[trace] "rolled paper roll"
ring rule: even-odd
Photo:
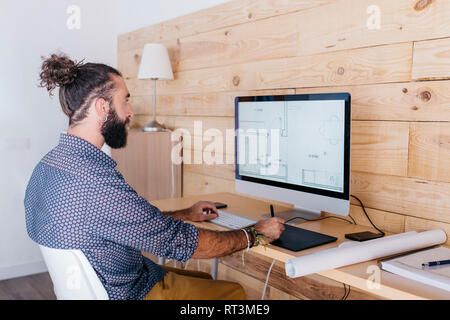
[[[445,243],[447,238],[445,231],[438,229],[418,233],[414,232],[404,233],[382,238],[367,241],[320,251],[307,255],[287,260],[285,264],[286,275],[292,278],[304,276],[353,264],[380,258],[387,256],[424,248]]]

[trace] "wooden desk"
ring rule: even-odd
[[[318,273],[321,276],[350,286],[379,299],[450,299],[450,293],[446,291],[398,276],[382,270],[380,264],[376,259],[366,262]],[[291,208],[284,204],[231,193],[218,193],[198,196],[152,201],[152,204],[164,211],[170,211],[188,207],[200,200],[223,202],[228,204],[227,211],[258,220],[269,213],[269,203],[274,204],[275,213]],[[298,252],[294,252],[274,246],[264,247],[260,246],[249,250],[253,254],[260,255],[264,258],[275,259],[280,262],[284,269],[284,264],[288,259],[308,254],[317,251],[335,247],[346,240],[343,234],[371,230],[367,227],[350,224],[344,221],[332,218],[314,222],[304,222],[300,224],[302,228],[334,236],[338,238],[336,242]],[[381,283],[379,289],[370,289],[366,282],[372,274],[367,272],[368,268],[373,265],[379,266],[381,274]],[[193,223],[199,227],[217,230],[227,230],[209,222],[201,223]]]

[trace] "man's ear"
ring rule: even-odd
[[[109,105],[107,101],[105,99],[101,98],[96,98],[94,102],[94,107],[97,115],[99,119],[104,119],[108,114],[109,109]]]

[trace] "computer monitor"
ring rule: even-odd
[[[327,94],[306,94],[235,97],[235,119],[236,135],[235,140],[236,192],[283,202],[294,205],[294,209],[281,214],[282,218],[302,217],[306,219],[316,219],[322,211],[345,216],[349,214],[350,139],[351,111],[351,97],[349,93],[331,93]]]

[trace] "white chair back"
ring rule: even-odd
[[[107,293],[94,270],[81,250],[67,250],[50,248],[39,245],[53,283],[55,294],[58,300],[108,300],[109,298]]]

